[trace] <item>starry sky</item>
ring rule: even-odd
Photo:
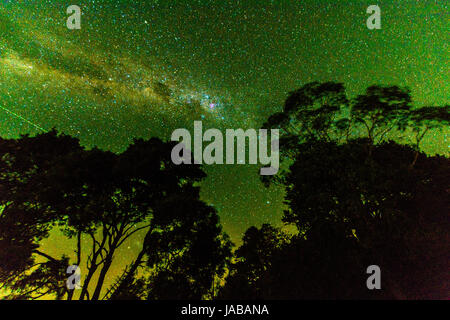
[[[43,0],[27,1],[1,0],[0,5],[0,137],[11,138],[27,133],[34,134],[53,128],[79,138],[82,144],[120,152],[135,138],[157,136],[167,140],[175,128],[193,128],[193,120],[202,120],[204,128],[259,128],[270,114],[279,111],[288,93],[311,81],[336,81],[345,83],[350,96],[360,93],[369,85],[378,84],[407,86],[411,89],[415,106],[441,105],[449,102],[449,10],[447,1],[437,0],[370,1],[356,0],[341,1],[311,0],[292,1],[276,0],[201,0],[141,0],[129,1],[91,0],[75,1]],[[248,227],[268,222],[279,226],[283,208],[283,190],[277,187],[264,188],[259,179],[257,165],[217,165],[204,167],[208,176],[202,184],[202,199],[217,208],[225,230],[236,244]],[[427,152],[448,152],[447,134],[432,134],[424,145]],[[66,26],[67,6],[78,4],[82,9],[81,30],[69,30]],[[367,7],[373,4],[381,6],[382,30],[369,30],[366,25]],[[53,241],[48,240],[46,246],[56,251],[67,252]],[[137,241],[125,247],[131,252],[140,248]]]

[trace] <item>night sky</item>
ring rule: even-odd
[[[259,128],[270,114],[279,111],[288,93],[311,81],[335,81],[345,83],[350,96],[360,93],[369,85],[376,84],[408,86],[411,90],[415,106],[442,105],[449,102],[449,10],[447,1],[367,1],[283,0],[233,1],[149,1],[73,1],[4,1],[0,2],[0,135],[7,139],[27,133],[34,134],[53,128],[79,138],[87,148],[96,145],[103,149],[121,151],[135,138],[157,136],[166,140],[176,128],[193,128],[193,120],[203,120],[203,128]],[[209,177],[202,183],[202,198],[217,209],[225,229],[237,244],[247,227],[267,222],[277,225],[281,224],[283,192],[278,188],[265,189],[259,180],[258,165],[217,165],[204,167]],[[447,132],[429,136],[423,147],[429,152],[448,153]],[[69,30],[66,26],[66,8],[74,3],[82,8],[81,30]],[[366,8],[374,3],[381,7],[382,30],[368,30]],[[44,244],[53,251],[67,252],[57,233]],[[140,242],[134,241],[125,246],[125,251],[132,253],[140,249]],[[129,262],[129,254],[123,254],[123,259]]]

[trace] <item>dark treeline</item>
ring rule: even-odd
[[[199,165],[173,165],[170,156],[173,145],[154,138],[147,141],[137,140],[121,154],[81,147],[76,139],[52,131],[35,137],[24,136],[18,139],[0,140],[0,289],[6,299],[31,299],[44,298],[93,300],[102,299],[429,299],[449,299],[450,161],[448,156],[429,156],[422,151],[422,144],[428,135],[449,129],[449,106],[413,108],[409,90],[395,86],[372,86],[354,99],[347,98],[343,84],[331,83],[309,83],[290,94],[281,112],[272,115],[263,128],[280,128],[280,151],[282,170],[274,177],[264,176],[263,183],[283,186],[286,191],[283,222],[296,228],[297,232],[289,233],[268,224],[249,228],[243,236],[242,245],[234,250],[229,238],[222,230],[216,210],[200,200],[198,184],[205,175]],[[124,265],[123,273],[107,288],[105,282],[122,245],[131,238],[141,239],[141,247],[134,260]],[[70,240],[66,255],[55,257],[41,249],[41,241],[57,228]],[[68,265],[79,265],[82,270],[81,290],[69,290],[66,285]],[[366,268],[377,264],[381,270],[381,290],[368,290]]]

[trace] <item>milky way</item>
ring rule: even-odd
[[[63,132],[79,138],[88,148],[96,145],[104,149],[122,151],[134,138],[156,136],[167,139],[173,130],[180,127],[191,128],[194,120],[204,120],[204,127],[229,128],[258,128],[271,113],[279,111],[287,93],[310,81],[336,81],[346,83],[350,96],[359,93],[372,83],[393,84],[410,87],[416,105],[441,105],[449,102],[449,13],[446,1],[376,1],[382,9],[382,30],[368,30],[366,26],[366,9],[373,1],[180,1],[117,1],[85,0],[78,3],[82,11],[81,30],[68,30],[66,26],[66,8],[77,1],[0,1],[0,136],[13,137],[27,133],[34,134],[54,127]],[[265,189],[259,181],[258,168],[250,165],[206,166],[208,177],[202,184],[202,198],[217,208],[226,230],[237,243],[247,227],[267,222],[279,225],[282,212],[282,190],[275,188]],[[425,144],[428,152],[448,152],[447,134],[434,134]]]

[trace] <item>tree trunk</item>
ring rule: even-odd
[[[108,258],[107,258],[100,272],[100,273],[95,290],[92,297],[92,300],[99,300],[100,295],[104,280],[109,269],[112,263],[112,257]]]

